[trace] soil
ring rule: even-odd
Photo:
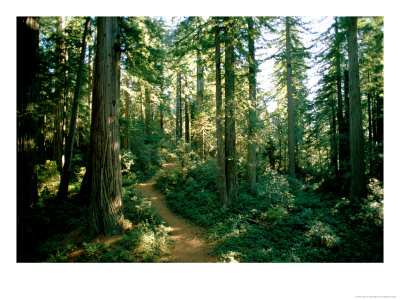
[[[145,198],[151,200],[152,206],[156,208],[159,215],[166,223],[168,227],[168,231],[172,234],[175,245],[172,251],[172,255],[171,262],[217,262],[217,259],[207,254],[210,249],[210,245],[208,245],[200,239],[203,229],[190,224],[182,217],[174,213],[166,206],[165,199],[163,194],[155,190],[155,182],[153,178],[147,182],[139,185],[139,190]],[[164,168],[169,169],[177,168],[177,163],[164,163]]]

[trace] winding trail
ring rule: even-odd
[[[155,182],[153,178],[145,183],[139,185],[139,190],[145,198],[151,200],[152,206],[156,208],[159,215],[165,221],[169,227],[168,229],[172,234],[175,245],[174,249],[172,251],[172,257],[171,262],[218,262],[215,258],[206,253],[211,249],[208,245],[201,241],[198,237],[201,233],[201,229],[186,222],[184,218],[175,214],[166,206],[164,195],[155,190]],[[162,166],[166,169],[173,169],[177,167],[177,163],[167,163]]]

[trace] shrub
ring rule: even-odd
[[[378,179],[374,178],[371,178],[369,182],[367,187],[368,191],[368,200],[372,202],[376,202],[381,203],[383,202],[383,188],[382,184]]]
[[[191,144],[187,143],[182,139],[180,141],[179,139],[177,146],[175,150],[176,155],[180,161],[182,167],[184,167],[191,163],[192,164],[199,159],[196,153],[191,149]]]
[[[60,181],[60,175],[57,169],[56,161],[47,160],[44,165],[37,165],[38,189],[39,201],[42,203],[51,198],[54,198],[57,194]]]
[[[258,182],[256,186],[257,199],[265,203],[265,205],[281,205],[285,207],[293,207],[294,197],[290,190],[289,181],[282,175],[271,169],[266,169],[264,173],[259,178]]]
[[[189,169],[187,176],[193,178],[201,189],[205,189],[209,190],[213,192],[217,192],[217,172],[215,171],[217,168],[217,162],[213,159],[209,159],[204,162],[197,165]]]
[[[132,152],[127,153],[127,151],[123,152],[123,156],[125,155],[124,161],[125,170],[131,172],[131,174],[135,174],[135,178],[131,180],[144,181],[152,177],[155,173],[161,166],[161,164],[166,160],[164,160],[160,150],[156,145],[150,144],[138,143],[134,148]]]
[[[160,170],[156,173],[155,178],[156,183],[155,186],[156,188],[166,194],[175,189],[175,187],[180,186],[184,183],[184,179],[186,175],[186,174],[181,171],[177,170],[167,170],[163,169],[165,170]]]

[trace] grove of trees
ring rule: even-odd
[[[175,211],[207,228],[206,217],[197,219],[197,209],[239,219],[263,232],[297,218],[292,231],[304,230],[305,241],[284,246],[293,249],[314,243],[313,229],[323,231],[311,248],[326,247],[326,253],[315,255],[304,250],[298,258],[302,261],[383,261],[383,17],[337,17],[310,20],[298,17],[108,17],[17,17],[17,261],[39,261],[47,259],[54,249],[46,241],[57,234],[79,228],[86,237],[126,235],[133,217],[145,216],[143,207],[127,208],[128,202],[135,198],[134,186],[160,174],[164,162],[176,160],[182,173],[165,174],[171,185],[160,189],[172,199],[186,201],[202,196],[202,207],[185,201]],[[268,254],[267,246],[256,246],[265,248],[258,257],[239,253],[242,260],[277,261],[279,257]],[[370,248],[365,253],[347,244],[355,236]],[[329,23],[324,32],[316,34],[313,30],[320,22]],[[355,229],[352,235],[341,233],[337,226]],[[347,223],[339,226],[338,211]],[[186,196],[178,196],[182,187],[188,188]],[[268,88],[263,80],[266,75],[273,88]],[[317,79],[315,86],[310,85],[311,75]],[[265,64],[271,65],[271,73],[266,72]],[[147,222],[156,222],[152,213]],[[193,208],[188,217],[183,211]]]

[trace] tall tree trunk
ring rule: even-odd
[[[182,121],[181,114],[181,73],[179,72],[178,71],[177,76],[176,103],[176,141],[180,141],[179,140],[182,136],[182,128],[181,119]]]
[[[64,54],[65,63],[63,64],[64,78],[64,88],[63,92],[62,111],[62,118],[61,141],[62,139],[61,148],[61,159],[59,167],[61,174],[65,161],[65,155],[64,151],[66,143],[67,133],[68,120],[67,119],[67,109],[70,96],[69,94],[70,90],[69,83],[69,71],[68,67],[69,54],[69,50],[68,48],[64,46],[64,50],[65,56]]]
[[[196,95],[197,99],[197,107],[198,109],[203,102],[204,100],[204,75],[202,62],[201,53],[199,49],[197,49],[197,62],[196,60],[197,68],[197,91]]]
[[[89,69],[88,92],[88,109],[89,121],[91,117],[92,106],[93,86],[93,53],[92,53],[95,47],[94,40],[91,46],[89,43],[88,65]],[[90,29],[89,36],[90,38],[92,34]]]
[[[383,133],[384,128],[383,119],[383,97],[380,95],[384,93],[378,89],[376,96],[377,101],[376,102],[377,120],[376,125],[377,123],[377,132],[376,130],[377,135],[376,142],[377,140],[376,151],[377,156],[376,163],[376,174],[379,180],[383,182],[383,142],[384,144]]]
[[[25,260],[25,255],[30,249],[29,235],[26,234],[30,225],[27,219],[31,205],[37,202],[38,197],[37,184],[36,159],[37,147],[37,114],[38,92],[38,70],[39,64],[38,59],[39,31],[39,18],[35,17],[17,17],[17,261]]]
[[[144,117],[143,102],[143,95],[142,88],[140,85],[139,90],[139,94],[140,110],[140,114],[141,128],[143,128],[144,121]]]
[[[119,76],[120,58],[118,17],[99,17],[97,20],[98,32],[95,67],[91,140],[92,149],[91,164],[92,168],[89,215],[89,223],[90,231],[94,234],[102,233],[108,236],[121,233],[123,221],[122,204],[122,197],[121,192],[122,186],[120,152],[119,119],[120,108],[119,89]]]
[[[279,173],[282,166],[282,145],[283,133],[282,128],[281,121],[280,118],[278,123],[279,139],[279,162],[277,170]]]
[[[66,61],[65,50],[64,30],[65,30],[65,17],[58,17],[58,23],[56,45],[57,65],[55,71],[56,75],[55,90],[54,94],[56,101],[55,107],[54,122],[54,128],[53,151],[53,159],[57,162],[57,167],[61,172],[62,143],[63,143],[62,131],[63,121],[63,103],[65,99],[64,93],[65,89],[65,70],[64,70]]]
[[[373,135],[374,147],[376,147],[377,139],[377,111],[376,98],[376,94],[375,89],[373,89],[372,94],[372,105],[371,103],[372,111],[372,116],[373,114],[372,123],[372,131]]]
[[[350,70],[346,69],[344,71],[344,87],[345,105],[345,123],[348,127],[349,125],[350,119],[350,111],[349,88],[349,71]],[[350,128],[347,128],[347,129],[348,130]]]
[[[182,102],[182,79],[180,75],[179,80],[179,138],[181,139],[183,136],[183,115],[182,111],[183,107]]]
[[[18,17],[17,20],[17,163],[17,167],[18,173],[17,180],[17,190],[18,208],[25,209],[37,200],[37,183],[36,162],[37,156],[36,152],[37,148],[37,114],[38,92],[38,69],[39,65],[38,60],[39,26],[39,18],[33,17]]]
[[[295,176],[295,141],[294,118],[294,104],[292,92],[292,76],[291,53],[291,48],[290,25],[290,18],[286,16],[286,44],[287,66],[287,84],[288,106],[288,141],[289,163],[289,176]]]
[[[145,89],[145,126],[146,140],[149,141],[151,132],[150,128],[151,114],[151,105],[150,90],[148,86],[146,86]]]
[[[341,175],[350,171],[350,156],[349,127],[350,119],[349,96],[349,72],[346,68],[344,71],[344,112],[343,133],[343,137],[342,135],[343,143],[343,152],[341,160],[343,169],[342,168]],[[345,189],[348,191],[348,188]]]
[[[369,86],[368,89],[367,93],[368,119],[368,135],[369,155],[369,175],[373,177],[374,171],[374,154],[373,147],[372,128],[372,123],[371,104],[371,92]],[[368,71],[368,84],[370,84],[370,75]]]
[[[179,138],[179,82],[180,74],[178,71],[177,76],[176,93],[176,99],[175,103],[176,109],[176,118],[175,122],[176,126],[176,133],[175,131],[176,142],[178,142]]]
[[[162,133],[164,133],[164,118],[165,100],[164,87],[162,83],[160,87],[161,93],[161,98],[159,110],[160,110],[160,128]]]
[[[346,148],[346,144],[348,144],[348,140],[346,138],[345,123],[345,119],[343,115],[343,107],[342,92],[341,69],[341,63],[340,44],[338,26],[338,21],[336,16],[335,21],[335,54],[336,74],[337,96],[337,101],[338,105],[337,114],[339,136],[339,166],[340,174],[343,175],[346,170],[346,152],[345,154]]]
[[[160,105],[160,128],[162,133],[164,133],[164,118],[163,105],[164,104]]]
[[[125,110],[126,128],[126,135],[124,141],[124,146],[125,150],[130,151],[130,126],[131,122],[130,111],[130,97],[128,89],[129,89],[129,79],[126,75],[125,82],[126,87],[125,94]]]
[[[247,164],[247,181],[249,185],[251,193],[255,193],[256,175],[256,144],[255,139],[256,121],[256,69],[257,67],[255,59],[254,32],[254,22],[251,16],[246,18],[248,26],[248,37],[249,59],[249,71],[248,75],[249,85],[249,111],[248,120],[249,124],[248,131],[249,137],[248,135]]]
[[[331,124],[331,164],[334,170],[335,177],[336,176],[338,176],[338,163],[337,165],[338,157],[337,145],[336,124],[336,120],[335,103],[332,99],[328,99],[329,102],[331,106],[332,115]]]
[[[376,93],[376,128],[377,126],[376,135],[376,142],[378,143],[378,147],[383,141],[383,99],[378,90]]]
[[[347,17],[348,25],[348,33],[347,37],[348,41],[349,63],[349,89],[350,101],[349,105],[350,111],[350,159],[351,171],[350,194],[350,198],[357,201],[359,199],[365,196],[365,178],[364,151],[362,125],[361,112],[360,84],[359,75],[358,53],[357,34],[357,17]]]
[[[62,200],[66,199],[68,192],[68,187],[70,174],[70,170],[73,153],[73,149],[75,136],[77,115],[81,88],[81,84],[83,71],[84,61],[86,49],[86,39],[88,34],[90,23],[90,17],[87,17],[85,22],[81,48],[80,58],[77,76],[72,108],[69,132],[66,143],[65,152],[65,162],[64,166],[62,170],[61,179],[58,194],[58,198]]]
[[[202,62],[201,53],[199,49],[197,49],[197,88],[196,111],[196,118],[201,110],[201,106],[204,100],[204,75]],[[201,149],[201,159],[204,160],[205,153],[204,149],[205,147],[204,143],[205,143],[204,139],[205,133],[203,123],[204,125],[204,120],[201,114],[201,120],[199,120],[202,125],[200,143],[201,144],[197,146]]]
[[[237,185],[237,168],[236,164],[237,160],[236,147],[236,131],[235,108],[236,108],[235,101],[235,63],[233,39],[234,39],[233,30],[233,25],[234,19],[227,17],[227,21],[225,29],[225,46],[226,50],[225,61],[225,150],[226,170],[228,204],[235,204],[237,201],[237,193],[236,189]]]
[[[40,165],[41,164],[45,163],[46,159],[46,142],[45,138],[46,134],[45,128],[46,130],[46,115],[45,113],[42,117],[38,117],[37,128],[38,126],[38,135],[37,144],[38,150],[37,161]],[[39,107],[43,105],[43,103],[39,103],[42,101],[39,101],[38,107],[39,105]]]
[[[189,131],[190,127],[189,114],[189,110],[188,95],[185,95],[184,98],[185,98],[184,101],[185,119],[185,142],[188,143],[190,142],[190,138]],[[186,87],[187,85],[187,80],[186,78]]]
[[[217,173],[218,181],[218,198],[221,204],[227,204],[226,176],[225,169],[225,146],[224,146],[222,121],[223,119],[222,96],[221,73],[221,62],[220,39],[220,26],[219,22],[218,17],[214,17],[215,25],[214,24],[215,34],[215,50],[216,72],[216,127],[217,141],[218,163]]]
[[[184,110],[185,108],[185,142],[188,143],[190,142],[190,138],[189,131],[190,128],[189,123],[189,108],[187,96],[185,98]]]

